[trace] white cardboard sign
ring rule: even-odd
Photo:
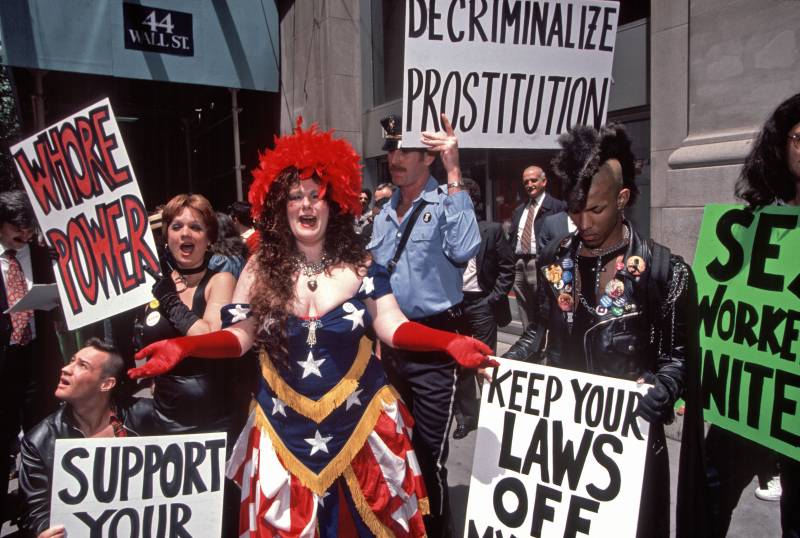
[[[616,537],[635,537],[649,428],[649,423],[633,415],[640,397],[650,386],[627,381],[500,358],[501,365],[494,370],[492,383],[484,383],[464,533],[465,538],[508,536],[561,537],[565,536]]]
[[[68,328],[75,329],[141,305],[150,300],[153,279],[146,271],[160,272],[156,248],[148,223],[148,215],[109,100],[105,98],[15,145],[11,149],[17,168],[47,242],[59,255],[53,267]]]
[[[56,441],[51,500],[51,526],[63,524],[69,537],[112,536],[220,536],[224,485],[225,433],[210,433],[153,437],[101,438],[85,439],[60,439]]]
[[[459,137],[459,145],[464,148],[558,148],[557,137],[575,123],[598,127],[605,123],[612,84],[611,74],[620,3],[601,0],[457,0],[449,2],[430,0],[406,0],[403,106],[403,146],[419,147],[420,132],[440,130],[440,113],[447,113]]]

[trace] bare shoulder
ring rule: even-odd
[[[213,275],[209,281],[209,285],[212,287],[220,286],[233,287],[236,285],[236,279],[231,272],[220,272]]]
[[[209,280],[208,286],[206,288],[206,295],[207,301],[213,293],[215,297],[227,296],[227,300],[229,300],[236,286],[236,279],[230,272],[219,272],[212,276]]]

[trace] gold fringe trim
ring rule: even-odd
[[[418,499],[418,504],[419,510],[422,515],[428,515],[430,514],[430,510],[429,499],[426,497],[422,499]]]
[[[260,358],[262,375],[277,396],[281,400],[298,413],[319,424],[349,396],[358,387],[358,381],[365,371],[372,353],[372,341],[365,336],[360,340],[358,353],[353,363],[348,371],[336,385],[318,400],[311,399],[297,392],[285,382],[265,351],[261,351]]]
[[[397,399],[396,394],[390,386],[385,386],[378,390],[371,401],[365,408],[363,415],[338,455],[330,461],[322,471],[318,474],[306,467],[283,443],[264,414],[260,405],[256,409],[255,424],[268,434],[276,451],[286,468],[300,480],[302,484],[321,496],[342,473],[362,447],[373,430],[385,403],[390,404],[396,403]]]
[[[379,520],[373,511],[361,489],[356,476],[352,468],[348,465],[343,474],[354,502],[356,509],[364,522],[373,534],[378,538],[395,538],[394,533]]]

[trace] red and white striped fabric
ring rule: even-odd
[[[354,537],[368,535],[404,538],[426,536],[422,515],[428,512],[428,502],[418,463],[410,442],[413,419],[400,400],[391,403],[385,402],[373,430],[344,471],[321,496],[307,487],[287,469],[276,452],[269,434],[257,426],[254,411],[233,450],[226,474],[241,486],[240,537],[321,538],[327,536]],[[337,495],[336,503],[329,502],[327,507],[338,506],[335,528],[321,521],[331,522],[330,514],[323,514],[326,502],[331,494]]]

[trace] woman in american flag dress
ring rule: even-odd
[[[361,187],[360,158],[348,143],[314,128],[303,130],[300,119],[293,134],[276,139],[276,147],[262,155],[248,196],[262,241],[256,256],[252,256],[239,280],[232,303],[222,310],[224,330],[206,335],[161,341],[142,350],[136,358],[149,357],[147,364],[129,373],[133,378],[161,374],[186,357],[223,358],[241,355],[254,345],[260,348],[261,377],[249,421],[233,449],[226,473],[241,486],[240,535],[257,537],[385,536],[414,537],[426,535],[422,517],[428,506],[423,480],[410,441],[413,419],[389,383],[373,350],[372,335],[396,347],[423,351],[445,350],[466,367],[490,366],[487,347],[474,339],[439,331],[406,320],[391,293],[387,269],[370,263],[351,222],[360,211],[358,197]]]

